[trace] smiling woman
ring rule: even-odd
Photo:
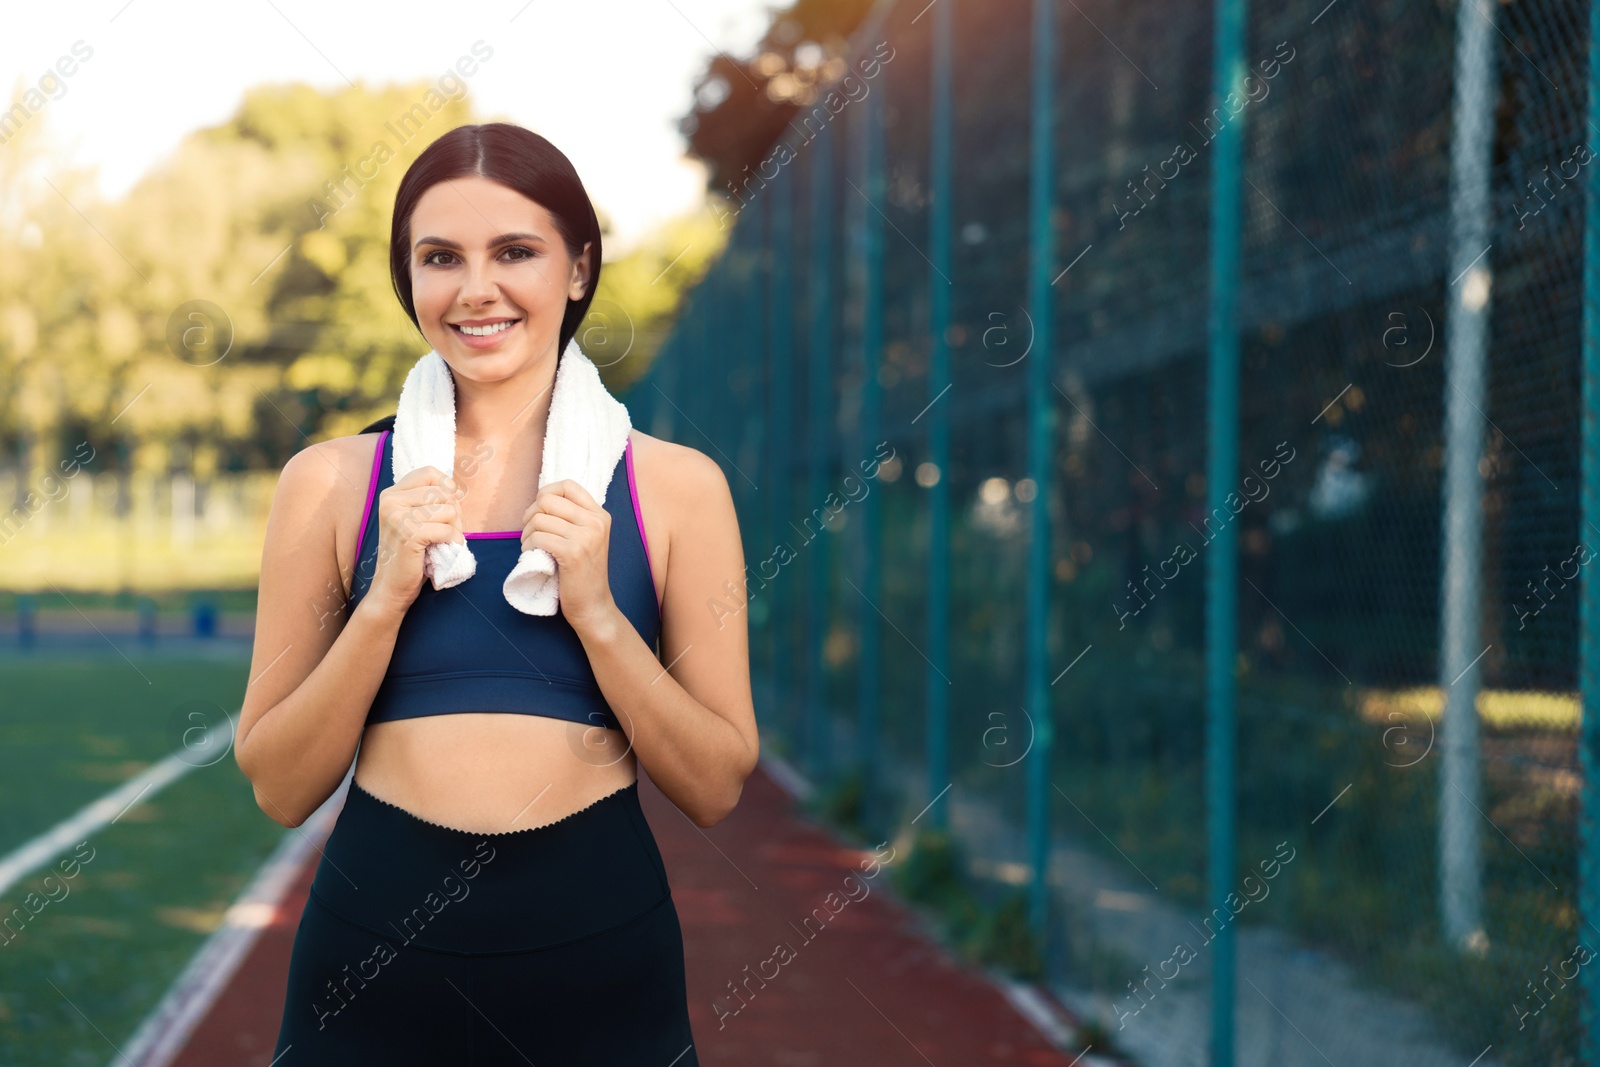
[[[456,469],[417,468],[394,481],[392,416],[358,435],[312,446],[290,460],[279,483],[263,555],[253,674],[234,750],[264,812],[295,827],[336,791],[355,758],[355,776],[319,867],[295,941],[277,1056],[294,1047],[296,1064],[348,1063],[518,1062],[694,1064],[681,933],[664,863],[639,802],[638,765],[695,824],[709,827],[732,811],[759,752],[749,681],[747,628],[722,624],[699,607],[744,568],[737,518],[722,470],[701,452],[630,432],[602,505],[573,480],[538,487],[558,364],[592,301],[600,271],[601,237],[595,212],[569,160],[540,136],[512,125],[492,124],[454,129],[422,152],[399,185],[391,238],[391,273],[399,302],[449,370],[455,393]],[[551,616],[526,615],[508,606],[500,586],[524,549],[546,549],[560,569],[560,609]],[[439,590],[423,581],[427,546],[471,537],[482,561],[471,579]],[[308,624],[304,606],[335,581],[348,594],[341,627]],[[460,892],[449,909],[437,891],[440,875],[461,868]]]

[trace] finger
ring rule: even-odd
[[[548,493],[575,501],[582,506],[591,507],[599,506],[592,496],[580,483],[573,479],[563,479],[549,484],[539,491],[541,497]]]
[[[439,487],[429,486],[403,492],[380,502],[379,518],[380,524],[397,523],[409,523],[424,519],[438,518],[442,521],[452,521],[449,509],[454,509],[458,517],[460,496],[453,496],[443,493]]]
[[[525,537],[535,533],[548,533],[566,539],[572,539],[582,531],[584,527],[563,517],[543,513],[534,517],[524,530]]]
[[[554,556],[557,563],[563,563],[573,557],[573,549],[578,543],[568,536],[548,530],[534,530],[522,537],[522,550],[542,549]]]
[[[534,515],[557,515],[573,522],[588,526],[601,525],[611,519],[601,507],[587,507],[572,499],[557,493],[543,493],[522,514],[523,525],[533,520]]]
[[[464,490],[460,488],[452,488],[445,484],[425,484],[397,490],[388,499],[398,506],[411,507],[422,504],[459,501],[464,495]]]
[[[440,518],[423,518],[416,509],[402,514],[383,530],[385,536],[390,538],[387,551],[380,543],[380,556],[386,551],[390,553],[415,546],[444,542],[466,543],[460,520],[446,521]]]
[[[410,534],[408,538],[408,543],[424,546],[428,544],[449,542],[458,543],[457,539],[459,532],[453,525],[435,522],[426,522],[418,525]]]
[[[397,489],[407,489],[422,485],[438,485],[448,480],[449,476],[438,468],[430,465],[424,465],[411,471],[393,483],[393,487]]]
[[[446,527],[460,535],[462,528],[458,514],[429,514],[427,508],[413,508],[405,511],[393,519],[391,524],[403,541],[412,541],[417,535],[417,531],[425,527],[434,525]],[[446,538],[452,540],[458,538]]]
[[[454,502],[448,501],[422,503],[407,510],[412,521],[440,522],[449,525],[458,525],[460,521],[460,509]]]
[[[559,516],[575,522],[583,522],[586,518],[593,517],[596,510],[586,506],[574,499],[556,493],[542,492],[529,511],[530,515],[541,513]]]

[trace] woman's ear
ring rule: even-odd
[[[585,294],[592,274],[590,261],[592,245],[592,241],[585,243],[584,247],[578,258],[574,261],[573,276],[572,282],[569,286],[569,298],[575,300],[581,299]]]

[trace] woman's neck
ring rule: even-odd
[[[553,392],[556,361],[551,358],[535,362],[517,375],[494,382],[478,382],[458,378],[456,382],[456,430],[459,438],[516,451],[541,448],[544,439]]]

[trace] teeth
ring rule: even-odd
[[[498,333],[510,328],[514,324],[514,320],[485,326],[457,326],[459,330],[465,334],[473,336],[487,336]]]

